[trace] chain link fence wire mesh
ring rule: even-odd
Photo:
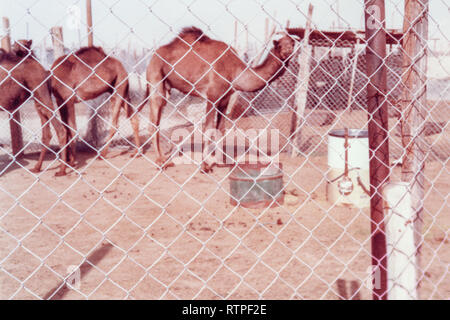
[[[312,29],[321,37],[312,37],[305,111],[297,114],[297,95],[302,84],[299,74],[299,57],[305,44],[296,35],[306,25],[308,1],[156,1],[144,0],[122,1],[98,0],[92,2],[94,44],[121,63],[127,72],[129,97],[125,96],[140,123],[139,132],[142,147],[137,155],[132,125],[122,110],[109,154],[101,160],[97,158],[107,141],[112,121],[112,94],[118,90],[109,83],[109,90],[92,100],[83,99],[79,91],[71,89],[75,98],[77,157],[65,177],[54,177],[61,152],[54,127],[41,173],[32,172],[42,146],[42,123],[34,105],[37,92],[21,79],[32,69],[19,69],[24,60],[7,57],[4,50],[0,59],[0,93],[11,92],[11,77],[27,97],[17,96],[18,107],[12,111],[4,98],[0,105],[0,296],[4,299],[85,299],[112,298],[151,299],[370,299],[374,276],[372,268],[368,168],[350,168],[349,177],[363,182],[353,188],[364,205],[348,204],[345,194],[332,195],[336,180],[343,173],[330,165],[330,154],[342,145],[331,145],[334,129],[367,130],[369,118],[367,106],[366,44],[364,38],[364,1],[313,1]],[[207,119],[206,99],[186,95],[171,83],[159,127],[164,151],[172,150],[179,157],[194,149],[194,158],[163,170],[158,164],[153,142],[155,125],[150,121],[147,68],[157,49],[178,37],[182,28],[191,25],[200,28],[208,37],[222,41],[234,47],[239,58],[251,67],[263,63],[277,40],[289,32],[297,43],[281,75],[254,92],[238,91],[223,113],[223,128],[249,136],[254,129],[260,137],[275,129],[278,149],[259,149],[260,156],[276,156],[281,163],[282,189],[269,197],[270,206],[254,209],[241,206],[232,189],[234,168],[222,164],[209,173],[202,173],[194,138]],[[425,147],[422,245],[418,293],[422,299],[449,299],[450,293],[449,203],[449,120],[450,48],[447,34],[449,5],[444,1],[430,0],[428,13],[429,21],[425,116],[419,136]],[[33,39],[32,52],[25,48],[27,59],[36,59],[53,77],[55,56],[50,34],[51,26],[63,26],[64,54],[77,56],[80,48],[87,45],[85,1],[0,1],[1,15],[9,18],[10,26],[4,30],[3,40],[9,32],[12,42],[22,39]],[[388,45],[384,64],[387,75],[387,90],[384,94],[389,110],[390,181],[400,181],[402,174],[401,161],[405,154],[400,124],[402,95],[405,52],[401,44],[405,1],[386,0],[386,31],[400,34],[399,42]],[[14,156],[11,143],[10,122],[14,112],[20,112],[24,157]],[[63,108],[53,96],[51,118],[60,119]],[[342,39],[350,31],[360,37],[361,43]],[[100,64],[87,67],[95,75]],[[301,132],[294,136],[298,118]],[[345,162],[342,152],[338,161]],[[360,156],[350,151],[347,156]]]

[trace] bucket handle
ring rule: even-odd
[[[332,183],[338,180],[343,177],[343,176],[348,177],[348,172],[352,171],[353,170],[359,170],[362,168],[356,167],[354,168],[348,169],[347,172],[345,172],[340,175],[332,180],[328,181],[331,183]],[[359,175],[358,176],[359,178]]]
[[[364,185],[358,171],[357,176],[357,182],[358,184],[367,195],[370,196],[370,192],[368,188]],[[332,180],[328,181],[331,183],[335,182],[344,176],[347,177],[348,177],[348,172],[352,171],[353,170],[359,170],[362,168],[357,167],[349,169],[348,170],[347,175],[345,172]]]

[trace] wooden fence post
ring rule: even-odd
[[[349,90],[346,109],[349,109],[350,113],[352,111],[351,107],[352,103],[354,84],[356,76],[357,67],[358,63],[358,59],[361,52],[360,51],[358,47],[359,47],[360,43],[360,39],[358,37],[357,40],[355,47],[355,55],[352,67],[352,71],[351,76]]]
[[[16,158],[21,158],[23,155],[22,148],[23,150],[23,136],[22,132],[20,112],[20,108],[13,111],[12,116],[9,122],[10,126],[11,141],[12,153]],[[11,50],[10,27],[9,19],[7,17],[3,17],[3,22],[4,36],[1,41],[2,48],[8,52],[12,51]]]
[[[8,52],[12,51],[11,50],[10,30],[10,25],[9,20],[7,17],[3,17],[2,22],[3,20],[3,26],[4,34],[5,34],[1,41],[2,48]]]
[[[304,36],[300,54],[298,55],[299,69],[297,77],[297,91],[295,95],[295,110],[293,114],[294,120],[293,122],[294,126],[292,129],[291,142],[292,148],[291,157],[296,156],[296,150],[295,145],[301,132],[302,121],[306,107],[308,87],[309,85],[310,69],[311,47],[309,44],[309,40],[311,29],[312,16],[314,8],[312,4],[309,4]]]
[[[402,180],[410,184],[413,209],[415,213],[414,225],[415,233],[415,243],[417,259],[417,272],[419,283],[423,275],[421,268],[420,249],[423,241],[422,230],[423,220],[422,216],[424,195],[424,171],[426,154],[423,131],[424,126],[426,122],[427,106],[426,84],[427,80],[427,62],[428,18],[429,0],[416,1],[405,0],[405,10],[403,30],[404,34],[402,46],[403,50],[403,74],[402,78],[403,90],[401,119],[402,143],[405,150],[402,167]]]
[[[248,53],[249,49],[249,36],[248,25],[245,25],[245,41],[244,54],[248,55],[247,56],[248,58],[249,51]],[[247,62],[246,60],[245,62]]]
[[[62,27],[58,26],[54,27],[52,27],[51,30],[52,41],[54,52],[54,60],[64,55],[65,54],[64,50],[64,46],[63,33]]]
[[[103,95],[87,102],[90,107],[89,109],[93,114],[90,119],[88,126],[88,132],[90,135],[89,139],[85,138],[84,140],[88,140],[92,147],[96,148],[98,152],[98,149],[102,144],[100,140],[102,139],[101,132],[102,134],[101,126],[103,125],[103,121],[101,121],[99,115],[106,117],[109,113],[109,108],[101,108],[107,98]],[[88,47],[94,46],[94,34],[93,23],[92,4],[92,0],[86,0],[86,19],[88,38]]]

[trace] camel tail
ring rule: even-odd
[[[125,97],[124,95],[125,101],[124,101],[126,112],[127,118],[130,118],[133,114],[133,107],[130,102],[129,85],[129,83],[128,80],[125,89]]]
[[[148,83],[146,85],[146,89],[144,98],[142,102],[141,102],[137,108],[137,112],[140,112],[144,107],[148,101],[150,92],[150,87]]]
[[[54,107],[55,107],[53,99],[52,98],[52,94],[56,99],[56,94],[57,94],[53,88],[51,83],[51,79],[49,76],[48,79],[46,81],[46,87],[48,94],[50,106],[47,106],[47,107],[52,109],[55,110]],[[50,72],[47,72],[47,76],[51,75],[50,74]],[[57,107],[59,107],[58,105]]]
[[[52,94],[53,94],[53,90],[51,84],[51,79],[49,76],[46,81],[47,92],[48,91],[50,95],[50,99]],[[47,76],[48,75],[51,73],[47,72]]]

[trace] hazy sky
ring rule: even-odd
[[[234,35],[234,21],[238,20],[238,45],[243,46],[245,41],[244,26],[250,31],[249,42],[262,41],[264,37],[264,22],[267,17],[281,28],[289,19],[291,26],[305,26],[307,7],[310,2],[314,5],[313,23],[316,28],[327,29],[339,25],[344,28],[363,28],[363,0],[315,0],[309,1],[295,0],[147,0],[92,0],[95,38],[95,44],[107,47],[121,47],[125,49],[128,45],[142,47],[151,47],[155,44],[160,45],[171,40],[182,27],[192,25],[202,28],[210,35],[223,41],[232,42]],[[80,38],[82,44],[86,45],[85,0],[0,0],[0,15],[10,17],[13,39],[27,38],[27,34],[37,45],[46,39],[46,43],[50,45],[49,30],[52,26],[63,25],[65,44],[78,46]],[[450,26],[449,0],[430,0],[430,38],[440,38],[438,46],[447,50],[449,41],[447,36]],[[403,0],[386,0],[386,22],[388,28],[402,28]],[[338,19],[337,10],[341,19]]]

